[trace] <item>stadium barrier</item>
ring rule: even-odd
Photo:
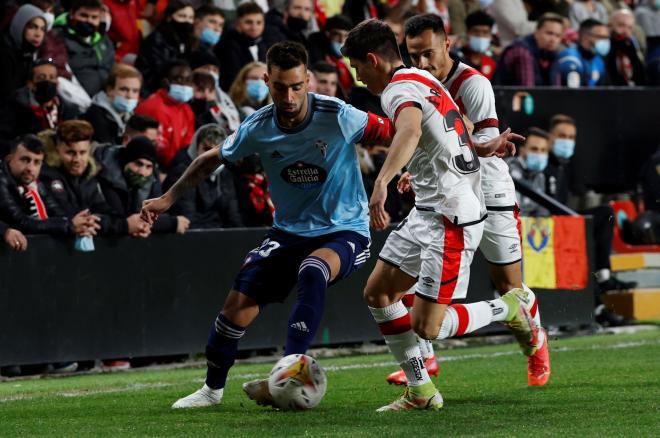
[[[245,254],[259,244],[264,234],[264,229],[236,229],[232,230],[192,231],[184,235],[154,235],[145,240],[126,238],[96,238],[94,252],[80,252],[73,249],[73,241],[39,236],[29,237],[29,251],[23,253],[10,252],[3,244],[0,249],[0,365],[41,363],[119,357],[141,357],[200,352],[204,350],[207,333],[224,300]],[[388,233],[378,232],[373,235],[372,256],[365,266],[348,279],[329,289],[324,317],[315,342],[317,346],[380,340],[380,335],[362,298],[362,290]],[[537,290],[542,309],[543,325],[583,325],[592,322],[593,280],[589,277],[587,288],[578,291],[558,290]],[[283,345],[292,295],[284,305],[270,305],[248,330],[240,345],[243,350],[279,347]],[[488,278],[488,266],[479,252],[472,266],[469,301],[493,298],[493,289]],[[585,220],[588,255],[592,261],[591,221]],[[500,326],[492,326],[487,330],[498,330]]]

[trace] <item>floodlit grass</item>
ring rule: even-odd
[[[381,437],[400,436],[657,436],[660,432],[660,330],[634,334],[592,336],[551,341],[552,378],[545,388],[527,388],[526,383],[526,361],[513,345],[462,348],[442,352],[441,376],[435,380],[445,399],[445,408],[439,412],[407,412],[376,414],[375,409],[399,396],[402,388],[386,385],[384,378],[394,367],[389,355],[364,355],[320,360],[328,370],[328,393],[318,408],[305,412],[280,412],[257,406],[243,394],[240,385],[245,380],[266,375],[272,364],[238,364],[232,371],[221,406],[194,410],[174,411],[169,408],[176,399],[201,387],[204,373],[203,369],[149,370],[60,378],[0,382],[0,436],[215,436],[239,437],[244,436],[376,436]]]

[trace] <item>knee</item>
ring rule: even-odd
[[[412,324],[412,328],[415,333],[421,338],[427,340],[432,340],[437,339],[440,330],[440,326],[428,322],[413,318]]]
[[[368,282],[363,291],[363,298],[366,304],[371,307],[381,307],[379,306],[381,298],[377,293],[377,288],[374,288],[372,284]]]
[[[307,257],[300,265],[298,273],[298,281],[323,281],[328,282],[330,278],[330,267],[324,260],[318,257]]]

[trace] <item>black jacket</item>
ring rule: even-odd
[[[11,140],[20,135],[31,133],[36,133],[49,128],[45,128],[35,114],[31,107],[31,95],[26,86],[16,91],[13,101],[0,110],[0,139]],[[77,118],[80,114],[77,106],[58,96],[59,101],[58,110],[58,122]]]
[[[91,213],[101,217],[101,233],[108,235],[119,235],[126,229],[126,219],[115,217],[103,194],[99,181],[93,174],[91,163],[82,177],[73,177],[60,167],[45,167],[42,171],[41,180],[67,217],[73,217],[82,210],[89,209]]]
[[[58,204],[41,182],[37,182],[37,189],[45,206],[48,218],[43,220],[35,218],[30,215],[30,203],[19,192],[18,186],[5,161],[0,166],[0,219],[11,227],[17,229],[26,234],[47,234],[61,236],[74,235],[73,225],[60,208]]]
[[[632,40],[628,38],[624,39],[617,39],[614,35],[611,38],[611,49],[605,60],[605,64],[608,76],[612,85],[617,86],[627,86],[629,85],[625,77],[622,75],[617,67],[617,55],[624,55],[630,58],[632,70],[632,80],[636,86],[646,85],[645,70],[644,65],[637,49]]]
[[[284,22],[283,14],[275,8],[271,8],[265,15],[265,30],[263,36],[266,46],[269,47],[279,42],[286,41],[294,41],[307,46],[307,37],[301,32],[291,30]]]
[[[81,118],[91,123],[94,129],[93,140],[99,143],[120,144],[122,139],[119,126],[112,115],[108,111],[108,110],[96,104],[92,104],[88,109],[81,117]]]
[[[159,27],[146,38],[141,44],[135,66],[143,74],[144,78],[141,94],[145,97],[152,94],[162,87],[162,80],[166,73],[167,64],[176,60],[186,60],[190,53],[190,44],[186,42],[182,42],[168,23],[162,23]]]
[[[158,197],[162,195],[162,188],[155,172],[145,186],[138,189],[129,189],[119,162],[118,153],[123,146],[106,146],[95,149],[95,158],[102,168],[97,176],[103,194],[114,218],[125,218],[140,212],[143,200]],[[152,228],[153,232],[175,232],[177,227],[177,221],[176,217],[165,214],[160,216]],[[120,234],[128,234],[128,224],[125,220],[116,231]]]
[[[208,179],[197,186],[194,190],[190,190],[175,203],[171,210],[172,214],[186,216],[190,221],[190,229],[241,227],[242,223],[234,183],[234,175],[226,166],[219,175],[212,179]],[[165,191],[176,182],[192,161],[188,147],[179,151],[172,161],[171,166],[164,184]]]
[[[266,53],[268,46],[264,43],[263,39],[256,42],[244,35],[239,33],[235,29],[231,29],[223,33],[221,41],[215,47],[215,53],[220,61],[221,68],[220,81],[220,87],[227,92],[241,68],[247,64],[254,61],[251,53],[249,47],[256,44],[258,48],[258,61],[265,62],[266,58]]]
[[[33,62],[33,53],[25,52],[17,49],[10,36],[7,34],[0,38],[0,59],[2,59],[2,68],[0,68],[0,102],[6,102],[11,101],[11,98],[16,90],[25,85],[31,67]]]

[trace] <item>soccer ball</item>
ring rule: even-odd
[[[277,362],[271,371],[268,380],[268,387],[276,406],[283,410],[306,410],[317,406],[324,396],[327,388],[327,380],[325,372],[320,366],[316,360],[309,356],[302,354],[293,354],[284,357]]]

